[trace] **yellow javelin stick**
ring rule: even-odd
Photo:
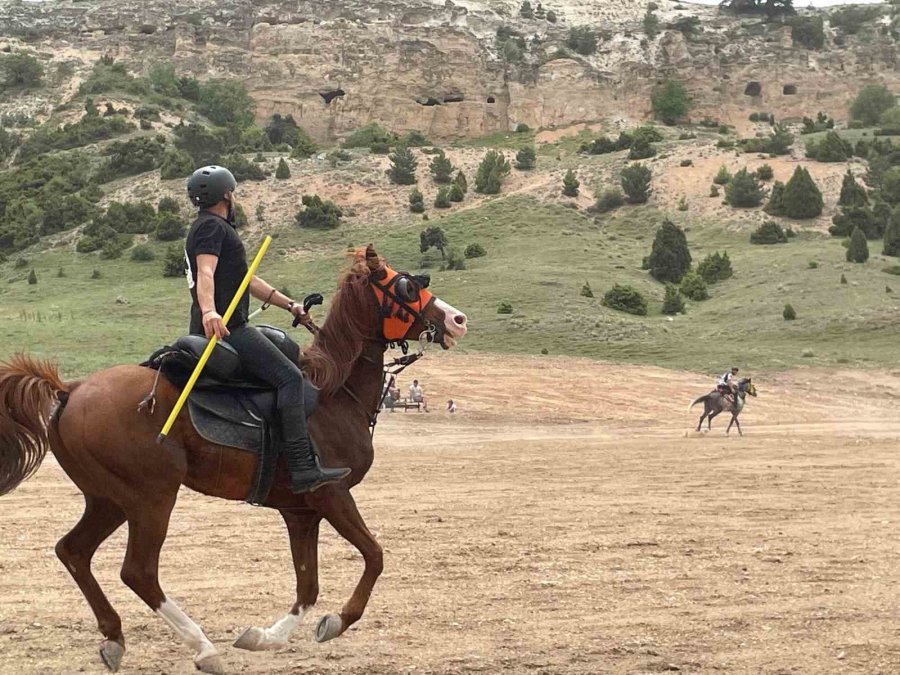
[[[157,439],[158,444],[164,441],[169,432],[207,362],[219,338],[213,335],[200,358],[192,374],[175,405]],[[226,326],[234,312],[243,294],[247,288],[272,240],[271,236],[266,235],[260,248],[248,271],[235,294],[222,319]]]

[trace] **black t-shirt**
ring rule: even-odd
[[[203,254],[215,255],[219,258],[214,275],[214,294],[215,310],[223,316],[248,270],[245,248],[233,225],[226,220],[208,211],[201,210],[189,231],[185,245],[186,274],[193,302],[191,307],[190,334],[203,334],[202,313],[198,303],[196,286],[197,280],[197,256]],[[244,293],[235,311],[227,325],[230,330],[247,322],[249,310],[249,288]]]

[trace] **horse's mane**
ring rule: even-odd
[[[353,252],[350,266],[341,276],[327,317],[316,336],[311,346],[304,351],[301,361],[304,369],[313,384],[326,395],[333,395],[347,380],[354,364],[361,355],[366,337],[372,328],[365,323],[365,317],[369,315],[364,305],[373,303],[368,294],[369,277],[373,266],[377,269],[383,265],[382,259],[368,256],[366,247],[360,247]]]

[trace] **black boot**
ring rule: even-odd
[[[307,431],[305,409],[302,405],[290,406],[279,409],[282,433],[282,447],[285,454],[291,478],[291,491],[296,494],[313,491],[327,484],[337,482],[351,473],[349,468],[321,468]]]

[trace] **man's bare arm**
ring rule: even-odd
[[[203,326],[206,337],[210,338],[214,335],[220,339],[227,336],[229,332],[215,306],[214,297],[215,286],[214,281],[214,276],[218,261],[218,256],[207,254],[199,254],[197,258],[197,297],[202,317]]]

